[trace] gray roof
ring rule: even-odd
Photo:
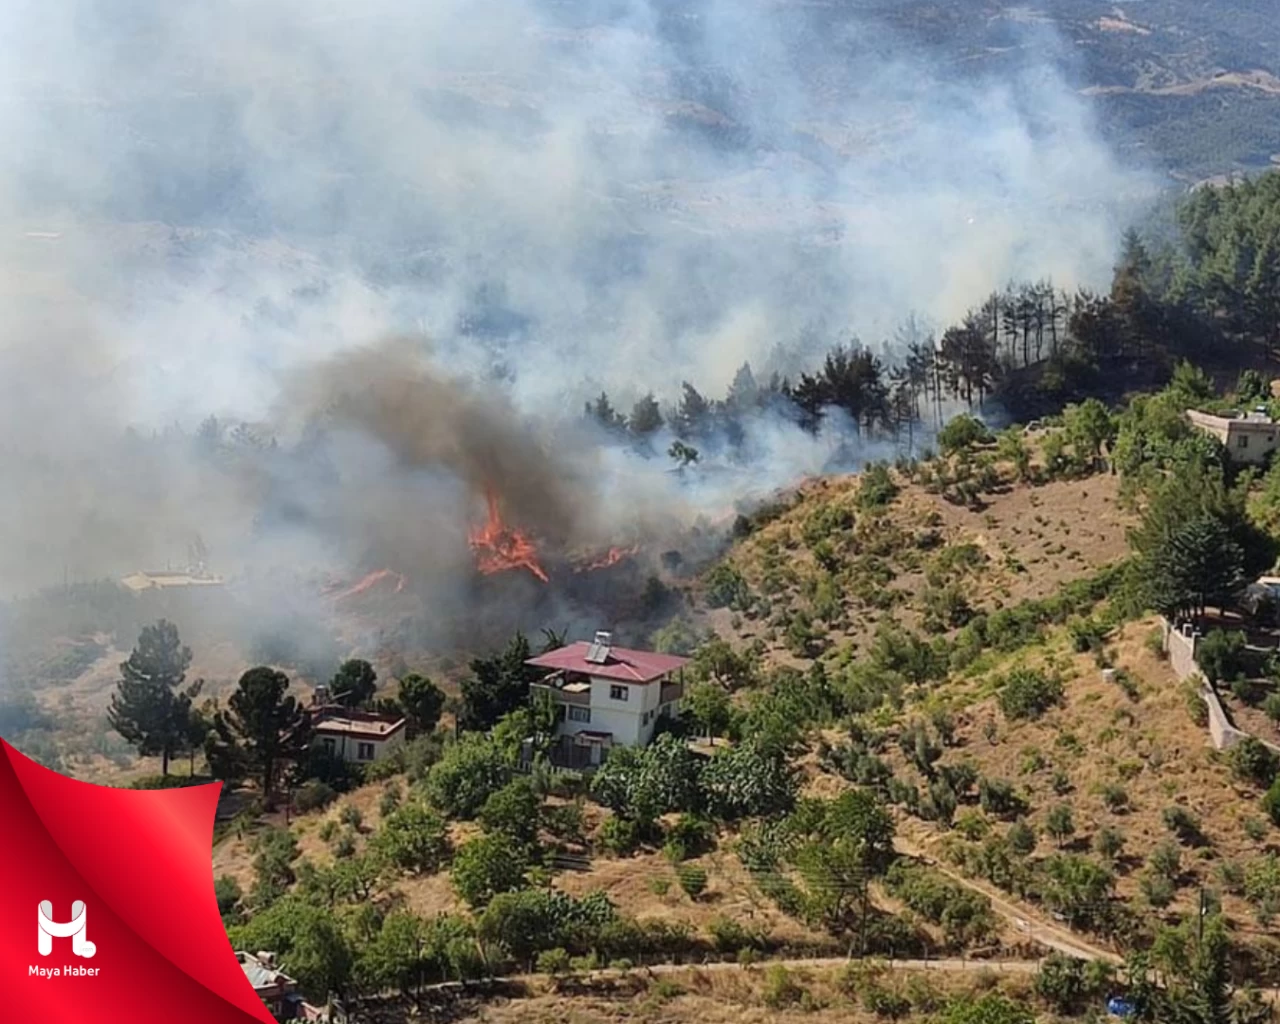
[[[237,958],[246,976],[255,990],[270,988],[291,983],[293,979],[279,971],[266,966],[256,957],[249,953],[237,952]]]

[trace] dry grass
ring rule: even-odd
[[[993,673],[976,681],[947,683],[947,697],[964,703],[957,720],[957,746],[942,761],[972,760],[981,775],[1013,781],[1030,806],[1028,818],[1042,833],[1035,857],[1055,853],[1055,844],[1042,830],[1049,808],[1064,801],[1072,806],[1076,832],[1063,848],[1085,853],[1099,829],[1110,826],[1123,834],[1126,844],[1117,866],[1118,894],[1141,905],[1137,876],[1147,855],[1160,843],[1176,839],[1163,822],[1164,809],[1181,805],[1199,820],[1205,844],[1182,847],[1182,875],[1174,904],[1155,913],[1170,920],[1195,910],[1197,885],[1218,887],[1215,870],[1224,860],[1241,863],[1280,846],[1280,835],[1273,830],[1260,841],[1249,839],[1243,822],[1260,816],[1257,790],[1236,780],[1221,755],[1212,748],[1206,730],[1191,719],[1184,692],[1169,665],[1146,646],[1154,619],[1126,625],[1109,646],[1115,665],[1127,672],[1137,686],[1137,698],[1132,700],[1118,683],[1106,681],[1091,655],[1067,655],[1062,639],[1014,658],[1033,666],[1053,661],[1066,680],[1064,704],[1034,721],[1006,721],[990,692]],[[1260,932],[1246,903],[1227,894],[1223,908],[1242,933]],[[1128,807],[1111,810],[1102,796],[1105,785],[1122,786]],[[937,843],[942,833],[915,820],[906,826],[913,835]],[[895,747],[886,756],[903,776],[914,774]],[[1059,796],[1053,785],[1057,771],[1069,779],[1070,790]]]
[[[650,980],[642,972],[625,979],[576,987],[571,982],[521,999],[487,1004],[462,1020],[507,1024],[611,1024],[615,1022],[652,1022],[656,1024],[818,1024],[883,1021],[864,1006],[864,994],[871,984],[905,997],[922,1006],[943,1004],[949,997],[997,989],[1014,998],[1030,999],[1030,978],[992,973],[967,974],[884,972],[851,968],[788,969],[785,976],[793,989],[783,1001],[770,997],[770,968],[760,965],[743,969],[677,971]],[[912,1019],[920,1017],[924,1010],[913,1010]]]
[[[779,636],[782,619],[797,609],[813,610],[813,587],[829,575],[814,555],[814,531],[806,538],[806,526],[832,510],[852,510],[857,520],[852,528],[822,535],[835,546],[838,562],[829,574],[838,592],[841,614],[825,628],[827,642],[862,648],[880,623],[890,618],[911,629],[921,627],[929,583],[958,585],[973,608],[987,611],[1053,595],[1067,582],[1085,577],[1126,555],[1126,532],[1133,518],[1118,505],[1118,478],[1103,473],[1083,480],[1055,481],[1036,486],[1013,484],[984,497],[984,506],[977,510],[955,504],[917,484],[906,484],[889,508],[875,512],[857,512],[858,475],[814,480],[800,490],[794,506],[735,546],[725,560],[744,576],[754,595],[767,597],[772,615],[701,607],[696,623],[736,642],[763,641],[770,662],[794,665],[802,663]],[[969,544],[980,552],[975,565],[946,568],[947,559]],[[885,586],[870,582],[876,571],[892,577]]]

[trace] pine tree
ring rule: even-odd
[[[218,742],[213,745],[224,748],[227,764],[242,763],[257,778],[267,804],[271,805],[280,767],[287,762],[300,760],[308,751],[311,741],[310,719],[306,711],[293,697],[286,694],[290,682],[283,672],[264,666],[249,669],[242,676],[228,702],[228,711],[217,716],[214,727]]]
[[[646,438],[661,429],[664,421],[657,401],[651,391],[634,404],[629,420],[629,431],[638,438]]]
[[[376,672],[368,661],[361,659],[349,659],[342,664],[333,678],[330,685],[331,696],[335,703],[350,708],[365,708],[372,700],[376,692],[377,676]]]
[[[682,383],[682,395],[672,422],[672,427],[679,438],[686,441],[696,439],[703,434],[709,424],[711,413],[710,403],[699,391],[686,381]]]
[[[592,419],[607,431],[615,433],[623,431],[627,428],[628,421],[626,416],[616,411],[609,399],[606,392],[602,391],[594,403],[587,403],[585,410],[587,418]]]
[[[733,411],[739,413],[752,409],[757,405],[760,395],[760,389],[749,362],[744,362],[736,373],[726,396],[725,404]]]
[[[1152,560],[1150,581],[1155,607],[1169,616],[1190,615],[1201,617],[1207,605],[1222,607],[1243,581],[1243,552],[1221,520],[1210,516],[1202,516],[1183,525],[1171,535],[1164,549]]]
[[[165,619],[152,626],[144,627],[128,660],[120,665],[121,677],[107,714],[110,725],[143,756],[162,756],[162,774],[167,775],[169,762],[174,753],[182,748],[188,731],[192,692],[178,692],[192,658],[191,649],[182,646],[176,626]]]
[[[517,633],[501,653],[493,657],[473,659],[470,666],[472,675],[462,681],[460,689],[463,705],[459,718],[461,728],[474,731],[489,730],[504,715],[525,705],[528,699],[530,684],[543,673],[525,663],[533,655],[528,639],[521,633]]]
[[[429,679],[417,673],[411,673],[400,679],[398,701],[406,717],[411,737],[433,731],[439,721],[445,698],[443,692]]]

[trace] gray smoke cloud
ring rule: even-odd
[[[0,594],[62,577],[89,579],[175,559],[197,532],[225,566],[396,564],[449,585],[467,568],[466,527],[491,483],[517,518],[562,543],[588,545],[723,506],[743,486],[740,477],[690,490],[655,461],[593,448],[575,423],[583,401],[606,387],[622,408],[649,389],[673,398],[683,378],[718,393],[746,359],[760,368],[778,346],[816,353],[850,331],[877,342],[910,312],[942,324],[1010,278],[1051,275],[1064,287],[1105,281],[1126,212],[1151,189],[1148,177],[1116,163],[1060,69],[1063,55],[1040,28],[1021,28],[1024,58],[986,75],[897,32],[858,6],[787,5],[753,0],[587,0],[436,0],[209,2],[70,0],[0,9],[0,288]],[[832,441],[813,441],[784,423],[754,425],[752,486],[762,490],[825,464]],[[205,416],[253,423],[292,446],[321,420],[329,431],[314,457],[248,451],[202,459],[191,436]]]

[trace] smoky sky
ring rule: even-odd
[[[580,453],[555,429],[604,387],[624,406],[649,389],[673,398],[683,378],[719,391],[745,359],[759,365],[779,346],[824,346],[852,331],[875,343],[911,312],[941,324],[1010,278],[1052,276],[1064,287],[1105,281],[1125,219],[1151,188],[1145,173],[1120,164],[1099,140],[1088,103],[1067,84],[1071,55],[1044,25],[1009,23],[1012,57],[985,71],[896,31],[857,4],[510,0],[343,0],[221,0],[195,5],[143,0],[69,0],[61,4],[9,3],[0,12],[0,260],[1,589],[27,583],[71,552],[83,572],[115,571],[172,549],[197,528],[233,550],[263,525],[260,503],[295,490],[292,544],[343,533],[342,553],[414,540],[403,500],[456,523],[476,502],[477,458],[499,458],[511,497],[550,529],[602,533],[598,521],[620,508],[655,519],[683,501],[666,476]],[[299,382],[357,366],[366,379],[432,381],[424,410],[412,385],[398,394],[400,418],[348,385],[344,447],[326,488],[295,463],[209,472],[179,442],[139,463],[122,432],[192,431],[209,414],[285,428],[300,421]],[[822,461],[785,432],[758,439],[767,460],[756,481]],[[369,362],[390,336],[429,339],[429,371]],[[477,422],[496,424],[515,447],[488,444]],[[570,480],[572,499],[550,484]]]

